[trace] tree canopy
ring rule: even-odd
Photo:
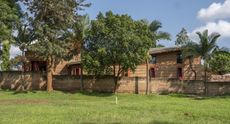
[[[221,74],[221,75],[225,74],[230,73],[230,53],[227,51],[215,51],[210,60],[208,60],[209,67],[211,70],[213,72],[217,74]]]
[[[16,4],[16,0],[0,0],[0,36],[0,56],[1,56],[0,60],[2,61],[1,65],[1,69],[4,70],[9,70],[10,68],[9,57],[10,59],[10,45],[13,39],[13,31],[15,27],[15,24],[19,21],[20,13],[20,9],[17,3]]]
[[[19,9],[20,10],[18,5],[15,0],[0,0],[0,30],[0,42],[4,40],[10,40],[11,37],[12,39],[12,33],[14,26],[14,25],[19,19],[20,13]]]
[[[218,47],[216,43],[221,34],[215,33],[208,34],[208,30],[204,30],[203,32],[197,32],[198,38],[199,36],[199,41],[197,42],[193,42],[191,41],[187,43],[183,46],[183,54],[188,57],[191,58],[197,57],[201,57],[202,62],[204,66],[204,70],[205,76],[204,75],[205,89],[205,93],[207,93],[207,85],[206,87],[207,81],[207,74],[208,65],[207,61],[210,59],[214,52]]]
[[[192,40],[190,39],[187,32],[185,28],[181,28],[183,29],[176,35],[177,38],[175,42],[175,45],[180,46],[184,45]]]
[[[162,23],[160,21],[156,20],[155,20],[151,22],[148,27],[149,27],[149,29],[151,32],[151,37],[153,38],[151,38],[153,42],[153,46],[151,47],[156,47],[158,46],[157,43],[159,40],[171,40],[171,37],[169,33],[168,32],[160,31],[159,30],[161,27],[162,29]]]
[[[151,37],[152,36],[147,24],[141,21],[137,21],[133,20],[130,16],[126,15],[122,15],[114,14],[110,11],[104,14],[100,13],[98,14],[97,19],[92,21],[90,30],[86,38],[85,43],[85,49],[83,59],[84,68],[89,72],[95,74],[100,75],[98,74],[112,73],[115,78],[115,86],[117,78],[121,76],[125,72],[129,69],[133,71],[135,70],[137,65],[143,63],[147,56],[146,52],[147,53],[149,49],[153,44]]]
[[[31,51],[45,61],[47,61],[47,90],[50,91],[52,90],[52,78],[53,70],[55,66],[54,64],[64,59],[68,60],[72,57],[68,55],[74,55],[68,53],[74,49],[75,49],[72,44],[73,41],[78,41],[70,39],[70,38],[75,31],[74,24],[77,23],[79,15],[78,16],[78,11],[83,9],[83,7],[87,7],[91,4],[85,4],[84,1],[86,0],[75,1],[77,0],[23,0],[24,4],[27,6],[27,10],[29,14],[29,25],[33,32],[35,37],[34,44],[29,46],[29,51]]]

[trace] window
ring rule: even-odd
[[[151,78],[155,78],[155,70],[156,69],[152,68],[150,70],[150,76]]]
[[[177,56],[177,63],[180,64],[183,62],[182,54],[180,53],[178,53]]]
[[[151,58],[150,63],[152,64],[156,64],[156,55],[151,55]]]
[[[182,68],[178,68],[177,71],[177,76],[179,80],[182,80],[183,79]]]
[[[70,73],[71,75],[80,76],[81,74],[81,70],[79,66],[72,66],[68,69],[70,69]]]
[[[75,68],[75,75],[78,76],[80,75],[80,69],[79,68]]]

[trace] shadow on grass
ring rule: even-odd
[[[15,91],[14,90],[13,95],[22,94],[32,93],[36,93],[36,91]]]
[[[207,96],[201,95],[187,94],[170,94],[168,95],[172,97],[183,98],[190,98],[196,100],[200,100],[215,99],[221,99],[230,98],[230,94],[223,95],[219,96]]]
[[[114,93],[98,92],[92,92],[84,91],[74,90],[68,91],[58,90],[54,90],[60,92],[61,92],[65,94],[77,94],[89,96],[105,97],[113,96],[114,94]],[[11,93],[13,95],[24,94],[33,93],[37,93],[37,91],[35,90],[22,91],[18,91],[6,89],[0,89],[0,91],[5,92]],[[46,92],[48,91],[43,91]],[[39,89],[38,91],[40,91]]]
[[[179,123],[165,121],[159,121],[155,120],[149,123],[150,124],[177,124]]]
[[[0,89],[0,91],[4,92],[8,93],[6,92],[13,94],[11,95],[23,94],[34,93],[38,93],[34,90],[22,91],[18,91],[6,89]]]
[[[83,95],[89,96],[104,97],[109,97],[114,95],[114,93],[110,93],[100,92],[92,92],[82,91],[77,90],[73,91],[60,91],[66,94],[76,94],[77,93]]]

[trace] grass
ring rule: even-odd
[[[0,123],[3,124],[53,124],[72,124],[81,123],[85,124],[92,123],[112,123],[114,124],[125,123],[169,124],[226,124],[230,123],[230,96],[222,97],[217,97],[201,99],[195,99],[192,97],[187,97],[183,95],[151,95],[147,96],[143,95],[121,94],[118,94],[118,105],[115,104],[115,96],[111,94],[102,94],[76,93],[72,94],[55,91],[51,93],[37,91],[39,92],[34,92],[15,94],[10,91],[0,91]]]

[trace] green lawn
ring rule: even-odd
[[[51,93],[43,92],[34,92],[15,94],[9,91],[0,91],[0,124],[38,124],[42,123],[46,124],[50,123],[57,124],[96,123],[131,123],[176,124],[226,124],[230,124],[230,96],[222,97],[208,98],[201,100],[194,99],[194,98],[177,95],[153,95],[147,96],[143,95],[121,94],[118,95],[118,105],[115,104],[115,96],[110,94],[94,94],[74,93],[74,94],[58,92],[56,91]]]

